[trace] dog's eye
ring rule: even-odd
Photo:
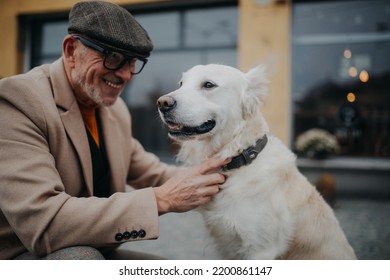
[[[204,82],[204,83],[202,87],[208,89],[210,89],[216,87],[217,85],[211,82],[208,81]]]
[[[181,80],[178,84],[179,88],[182,86],[183,82]]]

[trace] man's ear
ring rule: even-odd
[[[260,65],[251,69],[246,73],[244,75],[247,85],[241,97],[241,101],[243,109],[243,115],[244,119],[245,119],[253,115],[259,108],[263,104],[265,97],[268,92],[267,87],[268,81],[266,78],[266,65]]]
[[[68,66],[72,68],[74,67],[75,59],[75,52],[77,41],[75,38],[69,35],[64,38],[62,46],[63,48],[63,53],[64,61]]]

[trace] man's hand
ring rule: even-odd
[[[214,158],[212,158],[199,165],[184,169],[178,174],[174,176],[161,186],[154,188],[158,209],[160,215],[169,212],[185,212],[193,209],[210,201],[215,194],[219,192],[219,186],[225,182],[225,176],[217,172],[216,169],[228,163],[230,159],[223,160]]]

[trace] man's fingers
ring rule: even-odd
[[[210,173],[212,174],[208,174],[207,177],[206,177],[209,183],[209,185],[213,185],[217,184],[219,185],[224,183],[226,179],[225,176],[219,173]]]
[[[214,186],[209,186],[207,189],[207,195],[209,196],[213,196],[217,194],[220,190],[220,186],[218,185],[212,185]]]
[[[200,187],[207,187],[215,185],[220,185],[224,183],[226,179],[225,176],[219,173],[210,173],[208,174],[196,176],[198,177],[193,181],[193,185],[196,185]]]
[[[200,165],[200,170],[201,174],[203,174],[208,173],[208,172],[223,166],[229,163],[231,160],[230,158],[226,159],[215,158],[211,158],[207,160]]]

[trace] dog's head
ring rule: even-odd
[[[265,78],[264,67],[262,65],[252,69],[246,73],[232,67],[221,65],[209,64],[211,65],[199,65],[192,68],[183,74],[178,89],[170,93],[160,97],[157,102],[158,107],[161,118],[168,128],[170,137],[180,141],[196,139],[198,140],[209,139],[213,137],[231,134],[230,137],[240,132],[240,127],[260,111],[260,106],[266,93],[266,86],[267,82]]]

